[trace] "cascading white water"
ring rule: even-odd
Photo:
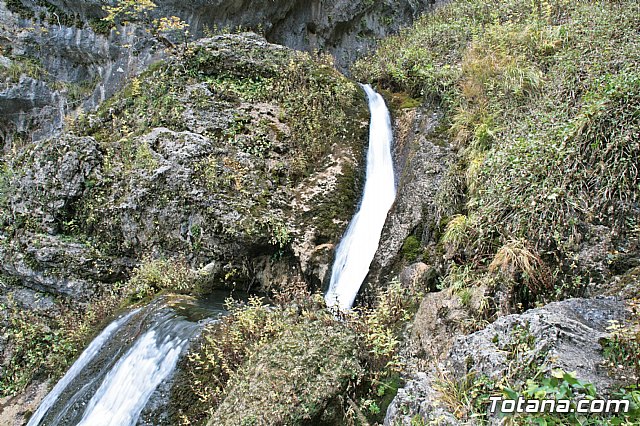
[[[54,387],[43,400],[38,408],[28,422],[27,426],[35,426],[39,424],[42,418],[55,402],[56,402],[60,395],[67,387],[85,367],[98,353],[104,344],[115,331],[133,315],[138,311],[138,308],[117,319],[107,326],[90,344],[82,353],[59,382]]]
[[[78,426],[131,426],[135,425],[141,412],[145,406],[149,398],[159,384],[172,372],[175,367],[181,352],[188,340],[181,337],[180,330],[184,325],[169,318],[162,322],[156,323],[154,327],[138,338],[129,351],[124,355],[107,375],[89,403]]]
[[[228,294],[218,295],[211,300],[172,299],[160,298],[143,308],[136,309],[113,322],[96,337],[44,400],[29,422],[28,426],[52,425],[61,426],[79,425],[102,426],[134,426],[144,415],[155,415],[158,406],[162,411],[164,394],[156,392],[160,385],[169,379],[189,341],[206,322],[214,321],[214,317],[224,312],[222,305]],[[154,403],[148,407],[150,399]]]
[[[370,113],[369,147],[367,157],[366,177],[362,199],[358,210],[352,219],[337,249],[335,260],[333,266],[329,290],[325,296],[328,307],[337,307],[341,310],[350,310],[362,283],[369,271],[370,265],[377,250],[382,230],[389,210],[395,199],[395,189],[393,165],[391,154],[392,132],[390,116],[383,98],[368,85],[362,85],[368,97]]]

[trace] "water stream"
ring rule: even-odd
[[[395,186],[391,146],[393,138],[390,115],[383,98],[368,85],[363,85],[369,101],[370,116],[369,143],[364,191],[359,209],[352,219],[337,249],[331,277],[329,289],[325,296],[328,307],[336,307],[341,310],[347,310],[351,308],[361,286],[369,271],[370,265],[377,250],[382,230],[389,210],[395,199]]]
[[[91,343],[46,397],[29,421],[28,426],[49,425],[118,426],[132,426],[137,424],[141,414],[157,388],[172,375],[180,356],[185,350],[190,340],[201,328],[203,322],[207,322],[222,312],[222,299],[217,303],[187,299],[176,299],[160,298],[143,308],[135,309],[112,322]]]
[[[134,310],[120,317],[107,326],[91,343],[83,352],[68,371],[43,400],[38,408],[28,422],[28,426],[33,426],[38,425],[43,417],[57,400],[61,394],[95,356],[114,331],[117,329],[133,315],[138,311]]]

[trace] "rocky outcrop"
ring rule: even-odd
[[[16,219],[19,217],[26,221],[35,221],[34,225],[51,234],[59,233],[62,229],[64,222],[70,220],[73,214],[71,210],[73,203],[79,199],[87,186],[91,184],[88,180],[100,176],[102,157],[95,139],[88,137],[78,137],[67,135],[62,137],[34,144],[24,151],[14,160],[15,168],[11,183],[12,195],[10,202],[12,213]]]
[[[128,271],[134,266],[134,261],[125,257],[111,257],[102,255],[96,248],[85,242],[71,241],[63,236],[27,233],[0,247],[1,273],[18,279],[23,289],[14,289],[25,294],[20,301],[22,305],[30,309],[37,310],[42,298],[47,299],[41,293],[69,297],[78,301],[87,302],[99,289],[99,284],[109,284],[126,278]]]
[[[461,381],[469,377],[485,377],[494,383],[505,382],[515,387],[528,378],[526,371],[549,371],[556,368],[569,372],[576,372],[577,378],[593,384],[601,395],[606,395],[615,388],[616,383],[603,364],[603,355],[600,339],[607,335],[606,329],[612,320],[622,320],[628,315],[623,302],[610,298],[593,299],[570,299],[527,311],[520,315],[510,315],[502,317],[484,329],[469,335],[457,337],[451,344],[451,348],[439,366],[429,371],[416,374],[397,395],[387,412],[385,425],[410,425],[414,416],[429,420],[441,419],[442,424],[462,424],[442,401],[436,382],[445,376],[448,381]],[[498,424],[500,419],[492,418],[492,424]],[[445,335],[442,339],[451,339],[451,335]],[[431,336],[436,341],[439,336]]]
[[[395,139],[394,156],[396,172],[397,190],[396,200],[389,213],[382,232],[379,247],[373,260],[367,281],[374,284],[388,281],[392,276],[401,272],[402,266],[414,259],[403,259],[403,245],[408,236],[413,235],[421,247],[435,243],[432,233],[437,221],[436,212],[436,195],[453,154],[446,141],[438,130],[440,114],[423,107],[415,109],[400,110],[395,119]]]
[[[131,27],[109,34],[99,34],[88,24],[98,22],[89,18],[83,22],[78,11],[53,2],[2,2],[0,6],[0,115],[0,138],[6,152],[21,142],[42,139],[60,130],[64,122],[64,117],[78,109],[91,110],[120,88],[126,79],[141,72],[148,65],[164,56],[162,52],[143,30]]]
[[[249,33],[201,40],[189,56],[154,67],[93,114],[79,118],[63,135],[24,146],[8,163],[11,178],[8,192],[7,245],[2,250],[4,272],[19,279],[30,288],[85,300],[101,286],[124,277],[133,260],[146,256],[170,258],[183,256],[195,269],[201,268],[205,287],[222,284],[267,289],[292,280],[308,280],[320,286],[325,277],[331,254],[330,248],[340,236],[355,206],[356,171],[366,138],[366,105],[360,89],[327,65],[315,62],[310,56],[268,43],[263,38]],[[310,127],[323,133],[309,133]]]
[[[230,29],[243,28],[262,32],[269,41],[299,50],[321,50],[333,54],[343,69],[355,58],[373,46],[376,40],[397,31],[400,27],[408,25],[421,13],[434,4],[436,0],[398,0],[370,1],[278,0],[258,3],[247,0],[223,0],[182,2],[174,0],[155,1],[158,7],[154,13],[158,16],[178,16],[190,24],[190,31],[198,37],[209,31],[226,28]],[[77,15],[85,20],[101,16],[102,2],[95,0],[81,2],[70,0],[52,0],[51,2],[72,15]]]
[[[52,0],[42,1],[0,1],[0,81],[0,126],[0,136],[6,151],[21,139],[40,139],[59,131],[67,114],[74,114],[77,109],[92,110],[114,93],[131,77],[139,74],[151,63],[164,57],[164,47],[142,29],[132,25],[112,32],[102,21],[104,2],[95,0],[87,1]],[[352,60],[372,47],[376,40],[396,31],[402,26],[410,24],[419,14],[431,6],[433,0],[346,1],[329,2],[323,1],[281,0],[264,2],[234,1],[226,0],[185,2],[158,0],[154,16],[179,16],[190,25],[189,32],[195,39],[221,30],[252,29],[263,33],[269,41],[297,49],[328,52],[336,57],[338,67],[345,70]],[[13,79],[4,79],[3,67],[7,69],[12,58],[20,62],[26,58],[38,67],[34,70],[12,67]]]

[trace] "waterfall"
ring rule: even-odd
[[[148,403],[159,386],[171,376],[190,339],[195,336],[202,324],[223,312],[222,305],[224,298],[214,302],[160,298],[143,308],[136,309],[114,321],[97,336],[47,396],[29,421],[28,426],[49,425],[132,426],[137,424]]]
[[[391,154],[392,132],[390,116],[383,98],[368,85],[362,85],[368,97],[370,113],[369,146],[367,156],[366,176],[362,199],[358,211],[353,217],[337,249],[328,292],[324,297],[329,307],[337,307],[342,310],[350,310],[362,283],[369,271],[370,265],[377,250],[382,230],[389,210],[395,199],[395,188],[393,166]]]
[[[51,407],[56,402],[60,395],[85,367],[97,354],[104,344],[109,338],[113,332],[129,319],[138,310],[134,310],[117,319],[107,326],[91,343],[83,352],[59,382],[54,387],[44,399],[36,411],[29,420],[27,426],[36,426]]]
[[[180,336],[191,334],[182,332],[189,326],[184,321],[175,321],[175,317],[166,314],[154,324],[152,328],[142,335],[106,376],[101,385],[91,399],[78,426],[131,426],[135,425],[141,412],[154,390],[173,370],[188,339]]]

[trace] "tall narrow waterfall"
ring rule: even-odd
[[[395,199],[395,190],[393,164],[391,154],[392,132],[390,116],[383,98],[368,85],[362,85],[369,99],[370,115],[369,145],[367,157],[366,177],[363,194],[359,209],[352,219],[337,249],[329,289],[325,297],[326,302],[329,307],[337,306],[341,311],[350,309],[366,276],[378,246],[382,230],[389,210]]]

